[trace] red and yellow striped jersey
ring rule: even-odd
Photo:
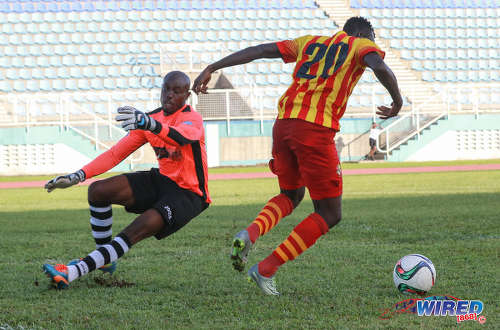
[[[280,98],[278,106],[278,119],[297,118],[339,131],[339,121],[345,111],[348,99],[366,67],[363,59],[365,55],[371,52],[377,52],[383,59],[385,54],[375,43],[368,39],[348,36],[343,30],[332,36],[318,36],[306,35],[293,40],[287,40],[276,43],[285,63],[297,62],[293,73],[293,82],[284,94]]]

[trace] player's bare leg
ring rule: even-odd
[[[155,209],[149,209],[139,216],[122,231],[121,234],[125,234],[128,238],[131,244],[134,245],[140,241],[144,239],[152,236],[158,233],[165,225],[163,218],[159,212]]]
[[[88,202],[97,205],[105,205],[116,204],[124,206],[128,206],[133,205],[134,201],[135,201],[133,196],[132,189],[126,176],[124,174],[93,182],[89,187],[88,192]]]
[[[374,160],[374,156],[376,149],[376,147],[374,146],[372,147],[371,147],[368,158],[371,160]]]
[[[315,212],[319,214],[325,221],[330,229],[336,225],[341,220],[342,212],[342,196],[338,196],[340,197],[328,198],[320,200],[313,200],[313,203]]]
[[[300,203],[303,199],[305,194],[305,187],[300,187],[300,188],[293,190],[289,190],[281,189],[280,192],[288,196],[288,197],[292,202],[295,209]]]

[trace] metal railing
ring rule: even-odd
[[[7,97],[13,104],[17,108],[24,106],[24,118],[20,120],[19,116],[15,116],[13,121],[0,123],[0,127],[16,127],[23,126],[28,133],[32,127],[39,126],[58,126],[62,130],[70,130],[88,140],[95,146],[96,150],[105,149],[110,149],[110,145],[104,143],[105,139],[101,138],[100,133],[100,127],[105,127],[107,130],[108,141],[114,142],[124,136],[125,132],[120,128],[115,126],[115,122],[111,120],[111,112],[104,116],[104,118],[79,105],[66,95],[59,95],[55,102],[52,96],[33,95],[22,97]],[[36,112],[38,103],[45,102],[51,101],[56,107],[55,112],[43,120],[33,114]],[[140,162],[144,156],[144,150],[140,148],[137,157],[130,156],[125,160],[133,168],[135,163]],[[86,131],[81,127],[92,127],[92,129]],[[5,98],[0,98],[4,102]]]
[[[500,105],[491,102],[494,95],[500,91],[500,84],[457,84],[452,85],[440,85],[435,88],[439,92],[422,104],[413,106],[411,111],[403,114],[390,124],[382,129],[377,140],[377,150],[382,153],[386,153],[386,158],[389,159],[391,152],[396,149],[409,140],[415,137],[419,139],[422,131],[444,117],[448,117],[453,114],[474,114],[477,118],[481,113],[500,112]],[[443,109],[440,111],[426,111],[425,108],[430,104],[441,106],[431,108],[436,109]],[[385,146],[381,146],[381,141],[385,141]],[[461,102],[469,100],[470,103]],[[479,94],[483,94],[482,98]]]
[[[105,148],[102,137],[102,127],[106,127],[108,136],[113,138],[122,136],[124,132],[116,126],[114,119],[117,106],[130,105],[146,111],[152,110],[159,106],[160,89],[152,90],[105,92],[45,93],[0,95],[0,127],[24,126],[28,132],[31,126],[58,126],[62,129],[70,129],[94,143],[97,148]],[[418,138],[421,131],[439,119],[454,113],[472,113],[476,115],[486,112],[500,112],[500,99],[497,104],[493,102],[500,92],[500,84],[473,84],[449,85],[443,84],[436,87],[440,92],[422,104],[413,104],[405,106],[396,120],[382,130],[377,147],[378,151],[388,155],[397,147],[414,136]],[[260,134],[264,134],[264,121],[275,120],[277,113],[276,106],[279,98],[284,91],[283,87],[254,87],[245,89],[209,90],[209,94],[192,95],[188,102],[196,107],[206,121],[225,121],[228,136],[232,131],[232,122],[241,119],[260,121]],[[376,101],[381,99],[376,94],[375,85],[365,87],[363,97],[370,99],[370,95],[366,95],[366,87],[370,88],[371,99],[367,107],[349,107],[343,117],[368,118],[376,119]],[[80,129],[85,125],[94,127],[92,131]],[[472,103],[468,104],[462,103],[464,96]],[[48,111],[41,111],[43,106],[48,107]],[[135,158],[130,163],[138,162]]]

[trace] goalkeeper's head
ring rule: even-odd
[[[180,71],[172,71],[164,76],[160,100],[161,101],[162,109],[167,113],[172,113],[176,111],[184,106],[186,101],[190,94],[190,80],[188,76],[184,73]]]

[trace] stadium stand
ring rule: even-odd
[[[374,25],[378,43],[386,52],[386,60],[395,71],[405,98],[405,112],[425,103],[428,111],[438,111],[451,106],[461,110],[487,109],[499,106],[500,56],[500,3],[496,0],[461,1],[457,0],[317,0],[184,0],[174,1],[138,0],[52,1],[0,0],[0,123],[44,121],[58,122],[67,115],[94,114],[111,120],[111,112],[124,101],[144,109],[156,108],[163,74],[175,68],[195,74],[208,64],[230,52],[255,44],[291,38],[306,34],[332,34],[352,15],[366,16]],[[232,118],[274,118],[276,111],[276,100],[290,83],[292,66],[277,60],[261,60],[244,66],[224,69],[214,82],[214,87],[229,88],[236,90],[193,100],[206,120],[226,119],[230,108]],[[384,88],[377,83],[372,73],[367,70],[352,95],[346,115],[372,117],[375,105],[391,102]]]
[[[7,23],[1,26],[0,37],[1,72],[6,74],[6,83],[0,85],[0,92],[34,93],[41,90],[48,92],[49,84],[57,92],[106,92],[116,90],[131,90],[142,91],[160,87],[161,79],[156,79],[171,68],[192,71],[199,69],[226,53],[255,43],[290,38],[306,33],[330,33],[338,27],[311,1],[213,1],[55,1],[2,1],[0,8],[0,21]],[[289,76],[291,68],[277,61],[260,63],[258,70],[228,74],[228,78],[234,87],[263,86],[284,87],[290,80]],[[22,76],[19,70],[25,66],[36,66],[47,70],[33,77]],[[82,77],[80,67],[87,68],[87,72],[96,70],[96,77]],[[271,63],[276,77],[258,76],[270,72]],[[25,82],[26,78],[35,80],[28,89]],[[309,23],[314,18],[316,23],[313,29]]]
[[[323,10],[310,0],[245,1],[214,0],[204,1],[2,1],[0,7],[0,21],[4,22],[0,32],[0,69],[6,82],[0,84],[1,92],[30,93],[40,91],[48,92],[47,85],[55,86],[55,90],[61,92],[104,92],[116,90],[148,90],[158,86],[161,80],[156,78],[171,68],[196,71],[227,53],[255,43],[291,38],[308,33],[330,34],[339,27]],[[498,81],[499,60],[500,54],[498,37],[500,29],[499,6],[498,1],[397,1],[353,0],[350,8],[371,19],[380,38],[387,40],[391,50],[410,66],[415,75],[424,82],[479,82]],[[224,72],[233,87],[238,88],[251,86],[282,89],[289,84],[291,66],[272,60],[250,64],[243,72],[229,69]],[[377,86],[373,77],[368,73],[363,76],[358,93],[352,97],[350,106],[356,108],[366,103],[365,96],[377,101],[387,101],[378,97],[386,92]],[[108,71],[112,65],[124,68],[93,77],[96,81],[59,82],[63,80],[81,79],[75,67],[89,67]],[[26,75],[6,71],[35,66],[49,69],[46,75],[27,78],[37,80],[26,86]],[[273,102],[265,102],[271,112],[274,107]],[[53,69],[65,67],[54,74]],[[320,5],[329,1],[317,1]],[[72,69],[73,75],[66,74]],[[314,19],[314,27],[309,23]]]

